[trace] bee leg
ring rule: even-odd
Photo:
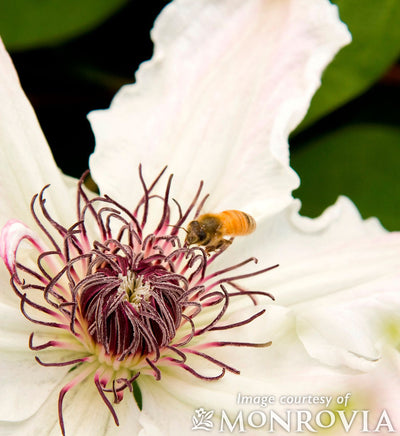
[[[234,238],[227,239],[223,238],[222,238],[218,240],[216,244],[212,245],[207,245],[205,248],[206,251],[209,256],[211,252],[218,250],[223,251],[229,247],[232,243]]]
[[[207,255],[210,256],[213,251],[216,251],[217,247],[216,246],[208,245],[204,247],[205,250]]]
[[[234,238],[227,239],[223,238],[219,243],[217,247],[219,249],[224,250],[229,247],[232,243],[234,239]]]

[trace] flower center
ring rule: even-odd
[[[35,324],[46,326],[51,333],[48,341],[38,345],[33,344],[33,332],[29,341],[30,348],[38,352],[37,362],[45,366],[71,366],[72,381],[61,389],[59,397],[59,419],[63,436],[65,431],[62,409],[63,398],[68,391],[88,377],[92,377],[95,385],[118,425],[118,419],[111,402],[118,403],[123,399],[124,391],[133,389],[132,385],[140,374],[153,375],[156,381],[161,379],[162,369],[167,366],[186,371],[201,380],[218,380],[228,371],[239,375],[239,370],[211,355],[214,348],[230,346],[267,347],[271,342],[259,343],[207,339],[207,333],[218,331],[222,336],[225,330],[236,329],[263,315],[266,310],[259,310],[249,317],[230,323],[226,318],[232,301],[250,297],[256,306],[256,295],[274,298],[266,292],[247,291],[239,282],[249,277],[264,273],[277,266],[240,274],[233,272],[257,260],[253,257],[218,270],[212,268],[214,260],[229,251],[230,241],[211,254],[204,247],[188,245],[178,234],[191,214],[194,220],[199,215],[207,196],[200,200],[202,183],[186,211],[175,201],[170,204],[169,198],[172,176],[168,180],[164,196],[156,195],[152,192],[165,170],[148,187],[139,168],[139,175],[144,194],[132,212],[107,196],[89,198],[83,188],[83,176],[78,185],[77,204],[77,221],[67,228],[54,220],[45,207],[44,189],[33,198],[31,206],[33,217],[43,234],[42,239],[22,223],[12,220],[3,229],[0,240],[0,252],[10,273],[12,287],[21,301],[21,309],[24,316]],[[42,350],[56,348],[65,352],[65,360],[44,363],[39,356]],[[152,205],[161,201],[161,215],[155,226],[149,224],[148,219],[153,212]],[[30,243],[37,252],[36,259],[27,260],[32,250],[24,251],[22,241]],[[177,218],[171,225],[172,203],[177,209]],[[206,366],[218,369],[218,374],[205,372]]]
[[[144,282],[143,276],[139,275],[132,271],[127,271],[127,275],[123,277],[120,273],[118,277],[121,281],[121,283],[117,291],[119,293],[123,293],[126,297],[127,301],[138,311],[140,304],[142,300],[148,304],[150,297],[150,285]]]
[[[160,356],[161,348],[167,346],[175,336],[176,330],[181,323],[183,309],[188,300],[184,297],[187,281],[184,277],[172,272],[164,254],[145,258],[141,247],[122,246],[117,240],[108,240],[101,248],[100,255],[95,250],[85,278],[78,282],[76,288],[79,304],[79,311],[88,324],[88,332],[95,342],[104,346],[106,354],[123,361],[128,356],[146,356],[154,354]]]

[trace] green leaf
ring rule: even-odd
[[[335,202],[339,195],[344,194],[354,201],[364,218],[371,216],[377,216],[388,230],[400,230],[400,183],[399,174],[400,152],[400,128],[390,126],[361,124],[346,127],[323,136],[298,145],[292,150],[291,165],[298,173],[301,179],[301,187],[293,193],[302,201],[301,214],[313,217],[318,216],[326,207]]]
[[[400,0],[333,0],[339,7],[341,19],[348,25],[353,37],[353,42],[341,50],[332,63],[326,70],[322,79],[322,85],[312,101],[310,109],[305,119],[299,127],[297,132],[309,126],[322,117],[326,115],[362,93],[381,77],[396,60],[400,53]]]
[[[143,403],[142,394],[139,385],[138,385],[136,380],[132,383],[133,391],[133,395],[135,400],[137,404],[139,409],[142,410]]]
[[[128,1],[127,0],[12,0],[1,0],[0,27],[0,33],[6,46],[10,50],[18,50],[44,46],[51,46],[90,30],[98,25]]]

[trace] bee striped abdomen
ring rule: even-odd
[[[252,233],[256,227],[256,223],[253,217],[241,211],[235,210],[228,210],[224,211],[217,215],[220,219],[222,223],[222,233],[226,235],[237,236],[246,235]]]

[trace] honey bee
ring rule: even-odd
[[[189,223],[187,229],[187,235],[185,241],[187,245],[197,244],[205,247],[207,253],[223,248],[231,244],[232,240],[226,239],[225,236],[240,236],[252,233],[256,227],[256,223],[253,217],[241,211],[235,210],[229,210],[215,214],[209,213],[201,215],[197,219]]]

